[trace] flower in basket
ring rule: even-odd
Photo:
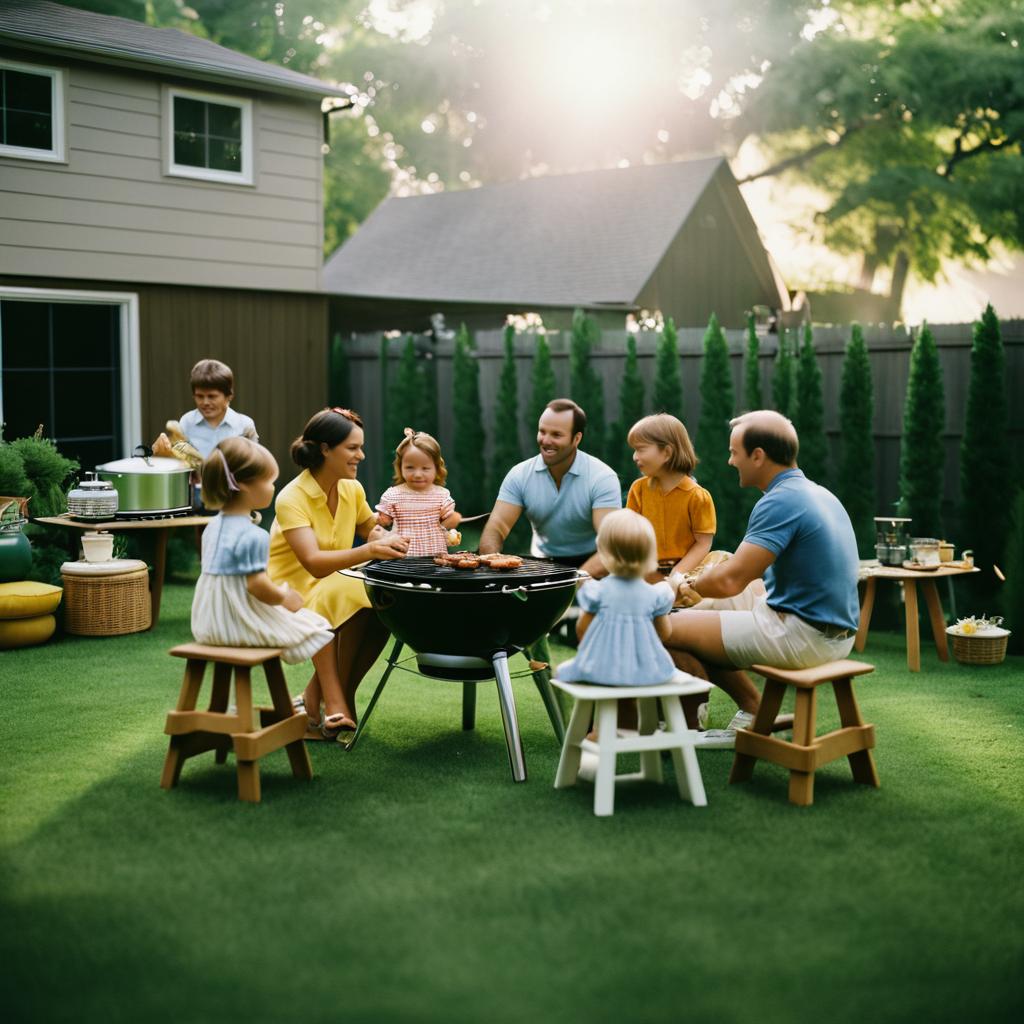
[[[972,616],[959,619],[950,631],[958,635],[969,636],[996,630],[1002,626],[1003,619],[999,616],[988,617],[984,615],[980,617]]]
[[[958,634],[968,636],[977,633],[978,625],[974,616],[970,617],[962,618],[958,620],[954,627],[954,631]]]

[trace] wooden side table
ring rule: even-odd
[[[941,565],[937,569],[930,571],[911,570],[900,567],[880,566],[868,569],[865,576],[865,589],[860,612],[860,620],[854,647],[859,653],[865,649],[878,580],[890,580],[904,585],[905,623],[908,668],[914,672],[920,672],[920,639],[918,617],[918,586],[920,586],[927,608],[937,654],[942,661],[948,661],[949,657],[945,618],[935,579],[969,575],[979,571],[976,567],[968,568]]]
[[[33,522],[85,531],[103,531],[113,533],[138,530],[153,530],[154,552],[152,577],[150,581],[151,629],[158,624],[166,566],[167,541],[171,529],[187,527],[203,527],[214,517],[199,515],[173,516],[149,519],[115,519],[98,522],[82,522],[65,514],[60,516],[35,518]]]

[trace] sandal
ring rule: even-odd
[[[303,738],[306,740],[322,740],[324,737],[322,731],[322,722],[313,718],[309,713],[305,706],[304,695],[300,693],[292,699],[292,705],[296,713],[305,713],[307,716],[307,727],[306,732]]]
[[[358,725],[348,716],[342,713],[325,716],[321,726],[321,731],[324,739],[340,741],[341,733],[353,733]]]

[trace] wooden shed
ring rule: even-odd
[[[538,312],[549,327],[564,327],[577,306],[595,315],[604,326],[621,328],[626,313],[655,309],[681,326],[703,326],[714,311],[726,327],[740,327],[752,306],[788,311],[790,300],[725,159],[716,158],[535,178],[455,192],[385,200],[325,265],[325,287],[331,294],[331,329],[347,334],[380,330],[426,330],[433,314],[442,313],[450,325],[464,320],[472,329],[500,327],[508,314]]]

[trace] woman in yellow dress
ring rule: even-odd
[[[330,740],[356,728],[355,693],[360,682],[379,655],[389,635],[372,611],[363,586],[359,581],[336,573],[371,558],[386,559],[405,557],[409,540],[383,531],[367,502],[363,487],[356,479],[359,463],[364,460],[362,420],[351,410],[335,408],[316,413],[290,447],[292,460],[304,470],[280,491],[275,502],[275,521],[271,529],[268,574],[275,583],[288,585],[302,596],[306,607],[329,620],[336,638],[312,657],[315,671],[302,697],[312,726]],[[355,534],[368,543],[353,549]],[[325,714],[320,722],[321,700]]]

